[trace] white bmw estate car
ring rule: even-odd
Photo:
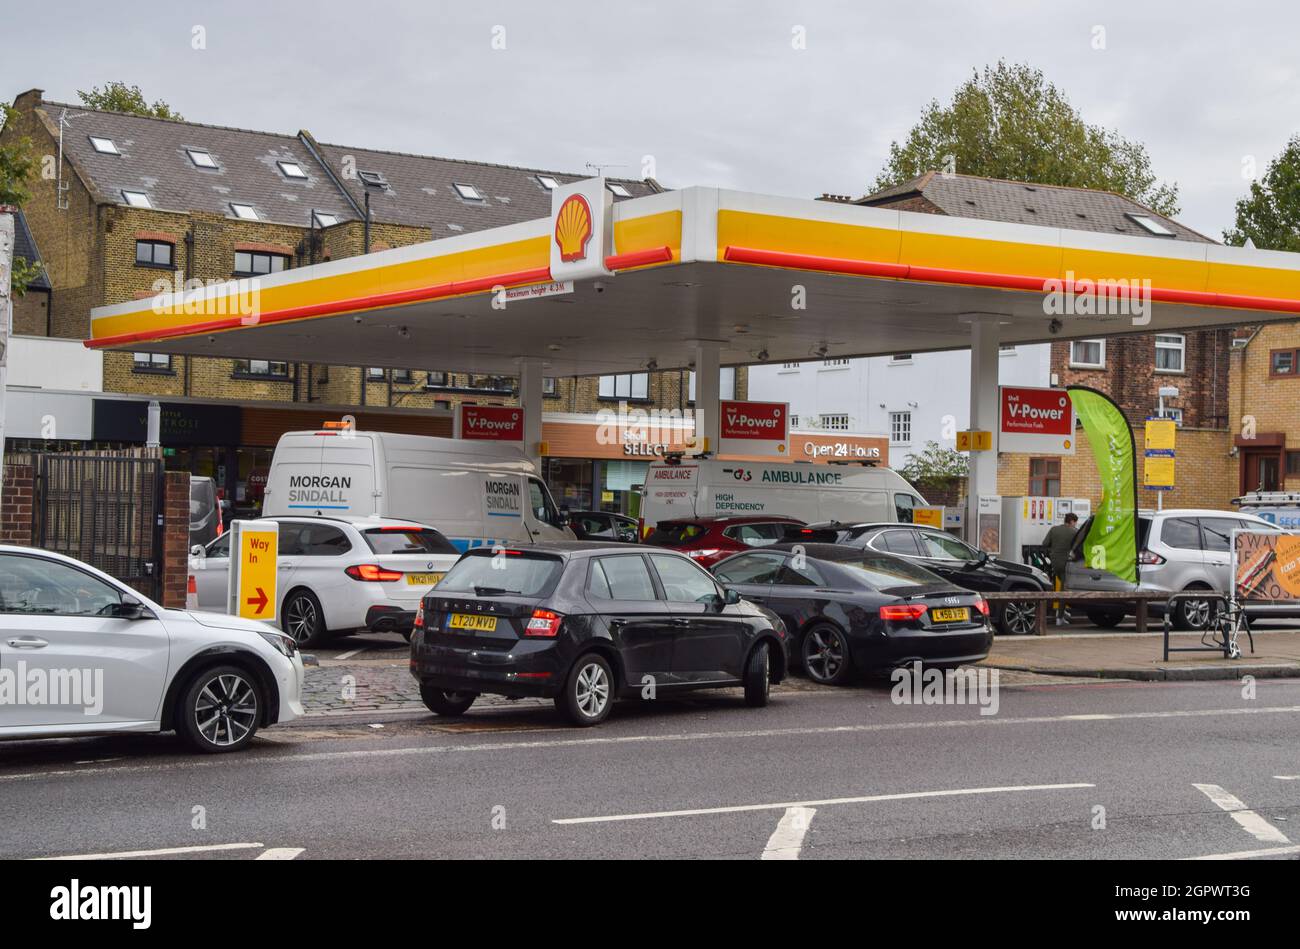
[[[267,624],[224,615],[165,609],[109,576],[72,558],[33,548],[0,545],[0,739],[26,739],[126,732],[175,731],[197,750],[214,754],[245,748],[260,727],[300,718],[303,666],[295,640]]]
[[[408,638],[422,597],[458,559],[460,553],[437,529],[410,521],[384,517],[338,516],[273,516],[265,519],[279,524],[277,582],[281,603],[278,615],[281,628],[302,646],[323,644],[332,634],[359,629],[400,632]],[[226,611],[230,565],[230,534],[226,534],[205,546],[192,548],[191,564],[200,610]]]

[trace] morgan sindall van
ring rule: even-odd
[[[912,522],[912,509],[926,503],[906,480],[891,469],[853,465],[821,465],[793,463],[758,463],[684,459],[679,462],[653,463],[647,470],[642,511],[645,529],[653,528],[659,521],[685,517],[741,515],[785,515],[809,523],[836,520],[844,523],[893,521]]]
[[[436,527],[460,550],[484,545],[529,543],[546,540],[574,539],[565,518],[521,448],[499,443],[342,429],[284,433],[275,448],[265,494],[263,515],[373,515],[408,519]]]

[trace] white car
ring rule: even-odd
[[[368,516],[278,516],[265,519],[279,524],[277,578],[280,602],[279,625],[302,646],[322,643],[333,633],[360,629],[401,632],[408,637],[422,597],[458,559],[460,553],[436,528],[406,520]],[[199,610],[227,610],[231,535],[225,534],[204,547],[191,550],[191,570],[195,578]]]
[[[199,752],[231,752],[247,746],[259,727],[300,718],[303,665],[294,639],[264,623],[229,616],[165,609],[100,571],[71,558],[34,548],[0,546],[0,739],[24,739],[124,732],[175,731]]]

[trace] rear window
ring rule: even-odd
[[[676,546],[688,543],[705,534],[705,527],[697,523],[674,521],[660,521],[646,538],[646,543],[661,546]]]
[[[560,557],[516,550],[505,550],[495,553],[488,548],[480,552],[470,552],[453,566],[438,585],[437,593],[460,592],[479,595],[512,594],[526,596],[545,596],[553,589],[562,571],[563,561]]]
[[[441,533],[433,529],[416,529],[374,528],[363,531],[363,536],[372,551],[377,554],[454,554],[458,551]]]
[[[847,570],[849,573],[872,589],[878,590],[897,586],[940,583],[945,582],[937,574],[899,558],[884,556],[868,556],[857,559],[835,561],[836,565]]]

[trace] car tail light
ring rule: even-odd
[[[888,621],[913,621],[918,620],[926,614],[928,607],[923,604],[892,604],[879,607],[880,619]]]
[[[718,555],[723,552],[717,548],[701,548],[699,549],[691,549],[682,551],[688,556],[694,559],[707,559]]]
[[[528,637],[553,638],[557,636],[562,620],[562,615],[552,611],[540,609],[535,609],[527,624],[524,635]]]
[[[974,607],[977,611],[986,617],[988,617],[990,613],[990,609],[988,601],[984,597],[980,596],[975,599]]]
[[[417,609],[413,623],[414,629],[418,630],[424,627],[425,618],[423,602],[421,602]]]
[[[404,573],[387,569],[375,564],[352,565],[345,569],[345,573],[354,580],[369,582],[395,582],[403,579]]]
[[[1143,550],[1139,555],[1138,559],[1139,563],[1146,565],[1160,565],[1166,562],[1165,558],[1148,550]]]

